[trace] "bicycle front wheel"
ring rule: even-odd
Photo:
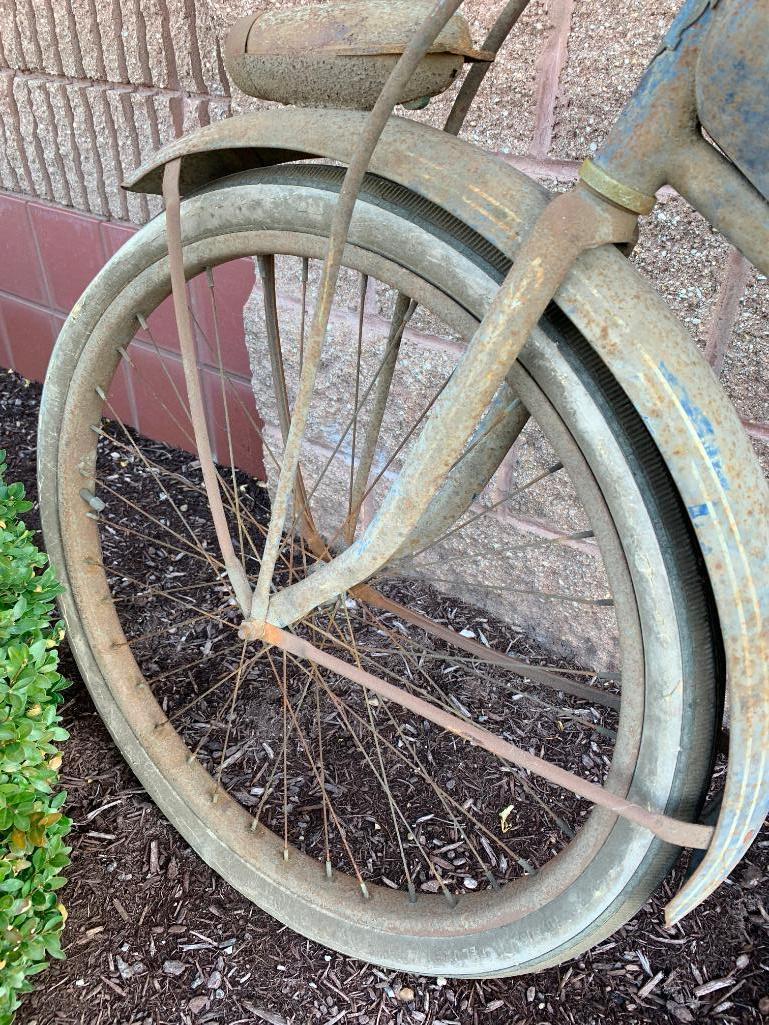
[[[153,328],[152,314],[170,291],[163,217],[142,229],[90,286],[63,330],[46,382],[40,426],[40,488],[46,544],[66,589],[63,606],[73,650],[92,695],[123,754],[158,805],[201,856],[232,885],[289,926],[340,951],[397,969],[451,976],[521,973],[556,964],[589,948],[632,916],[666,874],[678,852],[637,826],[599,810],[310,662],[238,638],[238,609],[221,564],[195,449],[178,354]],[[711,619],[707,580],[677,492],[644,425],[605,367],[570,323],[554,308],[528,343],[487,420],[496,430],[494,457],[479,461],[484,435],[472,440],[450,475],[461,495],[362,590],[319,608],[291,629],[332,654],[650,808],[689,819],[697,815],[712,761],[717,698],[717,626]],[[506,269],[505,258],[472,230],[399,186],[370,176],[362,190],[345,255],[289,517],[273,582],[276,589],[303,578],[366,530]],[[302,358],[304,340],[342,170],[293,165],[238,174],[186,200],[182,206],[185,265],[220,485],[233,542],[251,580],[255,581]],[[178,447],[151,442],[126,425],[119,389],[123,362],[129,365],[135,406],[163,417]],[[218,288],[232,267],[252,267],[256,280],[241,315],[224,306]]]

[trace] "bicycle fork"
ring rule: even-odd
[[[317,607],[364,583],[390,560],[416,552],[466,511],[478,491],[488,482],[527,418],[504,381],[528,338],[578,256],[587,249],[609,243],[621,244],[633,241],[638,215],[599,196],[584,183],[549,202],[522,244],[519,255],[432,410],[397,480],[391,486],[370,526],[348,548],[322,564],[311,575],[270,596],[264,618],[253,619],[251,590],[230,538],[200,398],[200,390],[185,289],[178,186],[179,160],[166,165],[163,189],[168,221],[168,243],[173,297],[195,437],[215,529],[225,565],[244,618],[243,635],[257,640],[267,624],[283,628],[297,622]],[[271,580],[274,566],[264,558],[259,577]]]
[[[448,516],[456,519],[469,505],[481,480],[490,478],[504,454],[502,442],[512,440],[523,424],[520,408],[504,400],[505,377],[577,257],[586,249],[607,243],[626,243],[633,238],[638,216],[610,203],[581,183],[576,189],[553,200],[542,213],[434,407],[397,480],[392,485],[370,526],[353,544],[307,578],[271,596],[264,622],[280,628],[294,623],[320,605],[364,582],[394,557],[412,553],[427,542]],[[458,481],[450,473],[466,453],[469,444],[473,449]],[[245,628],[258,634],[261,623],[249,622]]]

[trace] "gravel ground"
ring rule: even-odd
[[[397,1022],[442,1025],[632,1022],[760,1022],[769,1016],[769,831],[765,828],[746,859],[722,888],[682,924],[669,931],[663,928],[662,905],[680,881],[683,865],[637,917],[588,956],[535,976],[474,982],[396,975],[330,952],[296,935],[245,902],[202,863],[151,804],[109,738],[65,648],[62,668],[74,682],[62,715],[71,735],[62,772],[73,820],[73,861],[64,898],[70,914],[65,937],[68,961],[53,965],[18,1016],[19,1025],[165,1023],[234,1025],[247,1022],[383,1025]],[[11,478],[22,480],[34,498],[35,436],[40,389],[5,373],[0,379],[0,446],[8,448]]]

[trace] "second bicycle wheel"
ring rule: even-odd
[[[151,324],[170,287],[162,216],[145,227],[108,265],[78,303],[59,340],[46,383],[40,429],[40,487],[46,544],[67,591],[63,601],[72,651],[117,744],[152,797],[202,857],[230,883],[289,926],[338,950],[398,969],[453,976],[522,973],[550,965],[586,950],[631,917],[665,875],[678,852],[641,828],[599,810],[315,664],[237,637],[241,617],[221,563],[194,443],[178,354]],[[711,622],[706,578],[677,493],[641,421],[583,337],[553,308],[523,352],[487,421],[505,425],[490,473],[477,470],[482,431],[450,473],[455,503],[364,587],[314,611],[291,629],[331,654],[649,808],[692,819],[708,785],[717,707],[716,625]],[[506,269],[504,258],[471,230],[402,188],[369,176],[354,218],[303,449],[294,502],[273,581],[276,590],[306,577],[366,529]],[[257,573],[341,169],[293,165],[240,174],[183,201],[185,257],[200,370],[231,536],[252,583]],[[229,309],[220,289],[231,265],[249,269],[253,257],[254,283],[243,311]],[[163,418],[178,447],[148,441],[126,424],[126,409]],[[130,367],[131,395],[120,393],[123,361]]]

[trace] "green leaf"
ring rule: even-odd
[[[48,957],[63,958],[60,937],[63,924],[57,893],[64,884],[69,851],[62,839],[72,824],[61,812],[67,797],[64,791],[53,792],[58,777],[53,765],[59,762],[57,745],[69,739],[57,712],[67,683],[58,671],[57,645],[64,636],[61,622],[51,622],[54,599],[61,590],[45,555],[36,548],[33,535],[19,518],[32,507],[21,484],[5,485],[6,456],[0,449],[0,964],[0,1025],[10,1025],[21,995],[31,990],[30,978],[45,969]]]

